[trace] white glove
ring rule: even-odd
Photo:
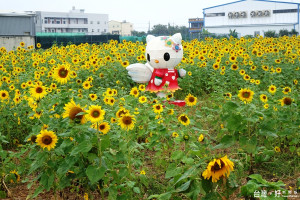
[[[179,69],[179,75],[180,77],[184,77],[186,74],[186,70],[182,69]]]
[[[154,80],[154,84],[157,86],[161,85],[162,83],[162,79],[155,78]]]

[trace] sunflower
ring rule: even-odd
[[[103,134],[108,134],[106,133],[110,130],[110,126],[109,123],[105,122],[103,122],[99,124],[94,124],[93,128],[97,129],[99,131]]]
[[[180,135],[176,132],[173,132],[172,135],[173,138],[175,138],[179,136]]]
[[[223,176],[227,175],[228,178],[229,176],[231,171],[233,171],[234,163],[227,158],[227,156],[224,156],[224,157],[217,159],[215,159],[208,164],[207,168],[202,174],[202,175],[204,178],[205,179],[210,179],[211,176],[212,178],[212,182],[216,182]]]
[[[16,170],[12,170],[14,171],[10,171],[10,174],[15,177],[10,179],[10,183],[14,183],[16,180],[17,183],[20,182],[20,176]]]
[[[141,91],[145,91],[145,86],[146,85],[142,84],[140,85],[139,86],[139,90]]]
[[[95,101],[97,99],[97,95],[95,94],[89,94],[90,99],[93,101]]]
[[[279,67],[277,68],[276,69],[276,73],[281,73],[282,71],[283,70]]]
[[[38,134],[36,139],[36,143],[42,147],[43,149],[46,148],[47,148],[49,152],[51,149],[55,147],[58,139],[54,132],[52,131],[45,130],[41,130],[40,134]]]
[[[138,87],[133,87],[130,92],[130,96],[131,95],[135,97],[138,97],[139,96],[139,92],[137,88]]]
[[[213,66],[214,71],[215,70],[219,69],[220,66],[219,63],[214,63]]]
[[[289,87],[284,87],[282,92],[285,94],[289,94],[287,93],[291,92],[291,88]]]
[[[270,87],[269,85],[268,91],[272,94],[274,94],[276,91],[276,86],[275,85],[271,85]]]
[[[185,99],[185,103],[186,102],[188,106],[192,106],[196,105],[197,101],[197,97],[194,96],[190,94],[188,94]]]
[[[174,113],[174,109],[169,109],[167,112],[168,115],[173,115]]]
[[[190,121],[187,115],[183,114],[181,114],[178,118],[178,119],[181,123],[182,124],[186,126],[190,124]]]
[[[153,109],[154,113],[156,113],[160,114],[163,110],[163,106],[160,104],[155,104],[154,106],[153,104]]]
[[[236,57],[232,55],[231,57],[230,55],[229,61],[231,62],[235,62],[236,61]]]
[[[126,108],[121,108],[117,111],[116,116],[118,118],[120,118],[124,115],[129,114],[129,110],[124,109]]]
[[[230,93],[226,93],[223,95],[226,100],[230,100],[232,98],[232,94]]]
[[[248,88],[243,88],[240,90],[239,91],[238,98],[239,96],[240,100],[248,103],[252,101],[254,94],[254,92]]]
[[[9,98],[9,93],[5,90],[0,90],[0,98],[1,100],[5,100]]]
[[[44,97],[46,95],[47,95],[46,87],[44,86],[36,85],[32,88],[30,88],[30,92],[32,96],[36,99],[40,99]]]
[[[281,106],[287,105],[291,105],[293,101],[290,97],[285,97],[279,100],[281,104]]]
[[[120,125],[122,129],[126,130],[129,131],[127,130],[132,130],[134,127],[135,121],[136,121],[134,117],[135,116],[133,116],[129,114],[127,114],[123,115],[123,116],[119,118],[118,125]]]
[[[247,81],[250,80],[251,77],[247,74],[246,73],[243,77],[243,79]]]
[[[85,112],[83,108],[80,107],[80,105],[76,105],[76,104],[73,99],[67,104],[66,104],[64,108],[65,112],[63,114],[63,118],[67,118],[68,117],[72,120],[77,123],[81,123],[82,124],[86,122],[86,118],[84,114],[77,115],[80,113]]]
[[[199,138],[198,136],[198,141],[201,142],[205,139],[204,138],[203,134],[200,134]]]
[[[269,108],[269,104],[264,104],[264,109],[268,109]]]
[[[87,118],[93,123],[95,123],[103,120],[104,118],[105,112],[106,111],[101,109],[101,106],[91,105],[90,107],[89,105],[89,110],[87,111],[88,115],[87,113]]]
[[[147,101],[147,97],[143,96],[140,96],[139,98],[139,102],[142,103],[148,102]]]
[[[274,148],[275,152],[279,153],[281,151],[280,147],[276,146]]]
[[[71,71],[69,67],[70,66],[64,65],[58,65],[58,66],[54,71],[53,77],[57,80],[56,81],[62,84],[63,84],[67,83],[68,79],[69,81],[71,77]]]
[[[88,81],[84,81],[82,85],[85,90],[86,90],[92,87],[91,83]]]
[[[239,67],[235,64],[232,64],[231,67],[232,70],[236,71],[238,68]]]
[[[260,96],[260,100],[265,103],[269,100],[268,99],[266,95],[265,94],[261,94]]]

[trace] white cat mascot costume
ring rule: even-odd
[[[181,42],[182,38],[180,33],[177,33],[172,36],[164,36],[156,37],[152,35],[148,35],[146,39],[147,43],[146,49],[146,53],[147,63],[145,64],[138,63],[132,64],[127,67],[128,73],[131,76],[132,80],[138,83],[148,83],[146,89],[152,92],[156,92],[158,97],[166,97],[164,91],[170,91],[172,92],[179,89],[177,78],[182,77],[186,75],[186,71],[182,69],[178,70],[174,69],[181,61],[183,56],[183,52]]]

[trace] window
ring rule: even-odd
[[[97,24],[100,24],[100,21],[97,21]]]
[[[57,24],[60,24],[60,21],[56,21]]]
[[[93,24],[93,21],[90,21],[90,24]]]
[[[209,13],[205,14],[205,17],[212,17],[225,16],[225,12],[221,13]]]
[[[106,33],[106,29],[104,29],[104,33]]]
[[[284,13],[296,13],[299,11],[296,9],[281,9],[279,10],[273,10],[273,14]]]
[[[100,29],[98,29],[97,32],[100,32]]]
[[[63,21],[63,24],[66,24],[66,21]]]
[[[94,29],[92,29],[92,32],[94,32]]]

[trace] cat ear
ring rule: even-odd
[[[181,44],[181,42],[182,38],[181,33],[177,33],[172,36],[171,37],[171,38],[173,41],[174,42],[177,44]]]
[[[152,35],[147,35],[146,40],[147,44],[148,43],[153,39],[156,37]]]

